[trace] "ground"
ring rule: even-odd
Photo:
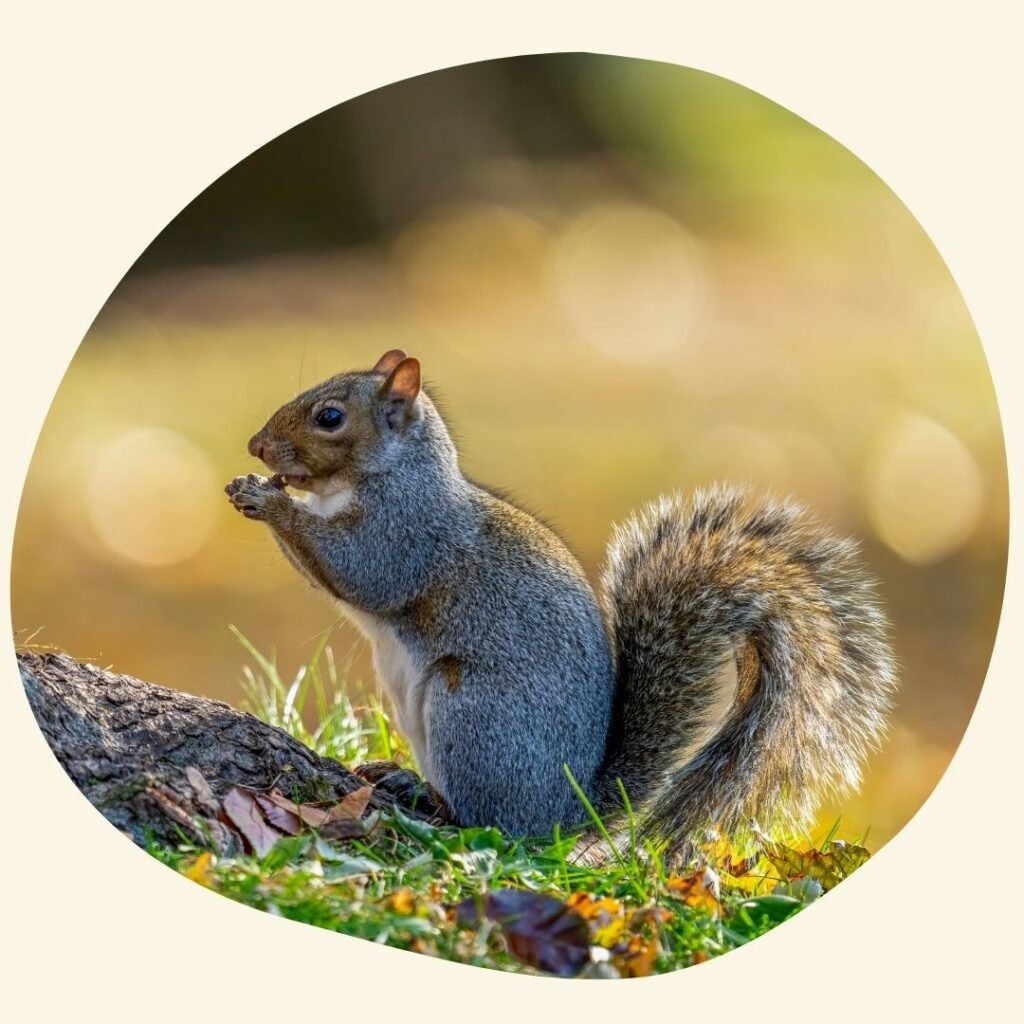
[[[246,807],[261,806],[287,818],[283,834],[251,835],[243,824],[246,854],[225,857],[186,840],[174,848],[151,842],[151,855],[200,884],[252,907],[345,934],[478,966],[567,976],[626,977],[665,972],[699,963],[746,943],[779,924],[830,889],[868,857],[865,848],[836,839],[838,826],[818,844],[776,842],[757,836],[740,850],[721,838],[702,847],[699,860],[679,871],[666,870],[656,846],[631,839],[622,855],[597,868],[573,862],[575,835],[559,835],[540,841],[511,839],[492,828],[435,827],[401,812],[339,807],[350,827],[327,839],[332,830],[320,823],[330,808],[310,804],[297,807],[284,797],[272,807],[262,793],[237,792]],[[246,670],[249,709],[321,753],[350,764],[373,758],[409,759],[401,740],[391,731],[385,710],[377,702],[354,703],[339,684],[330,650],[323,643],[290,684],[281,678],[275,663],[242,639],[254,665]]]

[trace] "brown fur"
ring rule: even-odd
[[[449,691],[453,692],[461,686],[462,680],[461,669],[459,659],[453,656],[448,655],[438,658],[433,662],[433,666],[442,676]]]
[[[715,488],[696,494],[691,502],[663,498],[617,531],[604,575],[606,612],[619,655],[620,704],[603,785],[603,805],[611,810],[618,802],[616,779],[621,779],[634,802],[645,806],[647,826],[682,851],[699,828],[712,825],[731,833],[755,818],[764,826],[806,824],[821,796],[853,788],[859,783],[861,761],[882,737],[895,679],[885,622],[869,580],[856,561],[854,544],[831,536],[795,504],[752,500],[744,490]],[[706,715],[723,683],[722,658],[735,658],[735,696],[728,713],[715,723],[712,739],[680,765],[676,752],[692,749],[694,733],[707,728]]]
[[[379,404],[381,400],[381,380],[367,375],[342,374],[328,380],[281,407],[249,442],[249,451],[302,490],[310,482],[330,480],[355,485],[363,478],[366,463],[378,448],[380,443]],[[334,433],[318,429],[314,417],[327,405],[343,409],[346,417],[345,430]]]

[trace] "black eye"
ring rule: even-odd
[[[332,407],[328,407],[323,409],[316,415],[315,420],[316,424],[323,429],[334,430],[340,427],[344,421],[344,413],[339,409]]]

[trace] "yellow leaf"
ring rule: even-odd
[[[667,879],[666,886],[669,892],[681,899],[688,906],[699,909],[716,916],[721,916],[722,908],[719,897],[720,893],[720,884],[718,874],[708,866],[704,866],[691,876],[685,877],[673,875]]]
[[[609,897],[596,897],[584,892],[579,892],[571,895],[567,901],[567,906],[589,923],[594,944],[606,947],[611,947],[621,940],[626,931],[627,921],[624,907],[619,901]]]
[[[604,925],[594,929],[592,935],[594,944],[609,948],[613,946],[621,940],[626,931],[627,921],[623,915],[613,919]]]
[[[656,961],[661,952],[661,944],[657,933],[648,939],[639,934],[632,937],[625,951],[617,956],[613,957],[612,963],[618,970],[621,977],[643,977],[648,976],[653,972]]]
[[[207,887],[212,887],[213,878],[211,869],[213,862],[212,854],[208,851],[203,851],[196,859],[188,869],[183,872],[184,876]]]
[[[865,862],[871,854],[864,848],[835,839],[825,852],[813,849],[798,851],[762,836],[761,843],[764,854],[784,879],[790,881],[808,878],[818,881],[824,890],[831,889]]]
[[[388,898],[388,903],[391,909],[404,916],[409,916],[413,914],[415,907],[415,895],[412,889],[408,887],[404,887],[390,894]]]
[[[579,892],[571,895],[566,902],[568,906],[585,919],[589,921],[598,919],[602,917],[610,918],[623,913],[623,908],[620,902],[610,897],[596,897],[584,892]]]

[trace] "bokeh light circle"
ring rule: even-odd
[[[982,507],[983,489],[981,474],[969,450],[952,432],[934,421],[918,414],[905,413],[885,425],[869,467],[865,499],[868,514],[879,536],[893,550],[909,562],[922,565],[938,561],[963,545],[975,530]]]
[[[218,489],[213,466],[204,451],[179,433],[161,428],[143,428],[121,434],[101,452],[90,475],[86,495],[88,515],[97,536],[112,553],[133,564],[152,567],[172,565],[194,556],[210,538],[216,521]]]

